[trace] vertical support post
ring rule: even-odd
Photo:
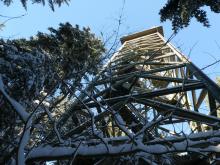
[[[217,117],[217,110],[216,103],[215,99],[209,91],[208,94],[208,98],[210,110],[210,114]]]
[[[212,115],[217,117],[217,110],[215,98],[213,96],[209,91],[208,93],[208,98],[210,110],[210,115]],[[213,127],[213,130],[217,130],[217,128],[215,127]]]

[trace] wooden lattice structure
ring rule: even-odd
[[[66,122],[72,120],[74,127],[70,130],[64,130],[63,139],[72,139],[73,147],[64,153],[60,158],[68,158],[76,154],[75,164],[82,162],[89,164],[100,162],[102,164],[113,164],[116,162],[128,163],[126,156],[132,157],[135,161],[151,163],[168,163],[167,160],[177,154],[185,152],[190,153],[194,153],[199,152],[212,158],[211,153],[220,152],[216,147],[219,143],[220,134],[219,130],[220,124],[220,118],[218,118],[218,111],[220,100],[220,88],[196,66],[173,46],[164,39],[162,26],[151,29],[121,38],[122,45],[118,52],[116,52],[110,60],[85,90],[81,91],[71,106],[61,118],[59,125],[64,127]],[[49,155],[34,156],[35,150],[29,154],[28,160],[48,158],[53,160],[53,154]],[[55,147],[50,149],[54,152],[61,148]],[[175,129],[181,127],[181,132]]]

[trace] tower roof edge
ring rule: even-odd
[[[161,26],[157,26],[159,27],[156,27],[146,30],[139,32],[129,35],[122,37],[120,40],[122,44],[126,41],[141,37],[143,36],[152,34],[158,32],[163,36],[164,36],[163,29],[163,27]]]

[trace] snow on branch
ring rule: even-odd
[[[25,147],[27,144],[30,138],[31,131],[32,121],[34,115],[33,113],[29,119],[28,117],[28,120],[25,126],[25,128],[20,141],[18,152],[17,158],[18,162],[18,165],[22,165],[25,164]]]
[[[193,152],[220,152],[220,131],[209,131],[207,132],[199,133],[192,135],[179,137],[178,139],[175,137],[164,138],[164,139],[148,142],[144,146],[143,143],[137,143],[135,146],[132,142],[128,143],[123,143],[116,145],[109,144],[108,151],[106,148],[105,144],[101,143],[94,145],[89,145],[85,143],[81,144],[77,151],[78,156],[85,156],[89,157],[105,155],[106,156],[126,155],[127,154],[143,152],[150,154],[165,154],[175,152],[188,152],[186,151]],[[27,155],[26,161],[43,160],[54,160],[61,159],[70,158],[75,151],[76,151],[76,147],[65,147],[61,146],[53,147],[49,145],[44,145],[46,146],[41,145],[41,146],[35,148]],[[109,140],[106,139],[105,141],[112,141],[111,137]],[[141,139],[137,139],[137,141],[139,140]]]
[[[0,90],[1,92],[10,103],[21,118],[24,122],[26,122],[29,116],[29,115],[28,111],[27,113],[24,107],[18,102],[9,96],[5,90],[4,89],[4,84],[2,79],[2,75],[0,73]]]

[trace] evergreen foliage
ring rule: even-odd
[[[196,20],[204,25],[204,26],[209,27],[210,25],[208,20],[206,10],[205,12],[204,7],[210,7],[211,11],[215,13],[220,13],[220,1],[218,0],[168,0],[165,6],[160,10],[161,20],[163,22],[167,20],[173,21],[172,22],[173,30],[176,32],[181,29],[188,26],[190,24],[190,20],[193,18],[196,18]]]
[[[70,0],[47,0],[47,2],[51,9],[54,11],[54,6],[56,5],[60,7],[63,3],[67,4],[67,6]],[[45,5],[46,3],[46,1],[44,0],[31,0],[31,3],[40,4]],[[13,3],[13,0],[1,0],[4,4],[4,5],[8,6],[12,4],[10,3]],[[20,0],[24,8],[27,9],[27,6],[28,0]]]
[[[37,36],[30,37],[30,39],[19,39],[6,41],[2,40],[0,42],[1,46],[0,53],[0,69],[3,76],[4,83],[7,84],[7,89],[13,96],[15,98],[20,100],[30,98],[35,98],[43,88],[45,91],[49,90],[49,86],[54,86],[58,81],[57,77],[69,83],[75,84],[80,82],[82,77],[86,74],[95,74],[98,68],[102,65],[101,56],[105,50],[102,42],[91,33],[89,28],[84,28],[81,30],[77,24],[74,28],[70,23],[60,24],[59,29],[49,28],[49,34],[38,32]],[[55,85],[59,88],[60,88],[60,85]]]
[[[62,113],[65,108],[61,106],[55,110],[59,112],[54,112],[53,106],[54,107],[65,99],[67,100],[62,103],[65,107],[71,99],[68,97],[69,92],[64,84],[70,85],[73,93],[76,87],[80,87],[82,80],[84,76],[92,75],[96,73],[98,69],[102,64],[102,56],[105,50],[101,41],[92,34],[88,28],[80,29],[77,24],[74,28],[70,23],[60,24],[59,29],[49,28],[49,33],[39,33],[29,39],[7,40],[9,41],[0,40],[0,78],[4,85],[0,85],[6,93],[24,107],[28,112],[32,112],[37,105],[36,101],[41,101],[47,94],[47,98],[44,102],[47,107],[49,106],[51,111],[55,113],[57,117]],[[18,140],[18,136],[21,132],[24,126],[21,121],[19,115],[13,110],[13,106],[6,100],[4,93],[0,90],[0,123],[1,127],[0,132],[0,164],[5,164],[3,163],[15,153]],[[50,129],[49,126],[46,130]],[[50,105],[46,105],[47,102]]]

